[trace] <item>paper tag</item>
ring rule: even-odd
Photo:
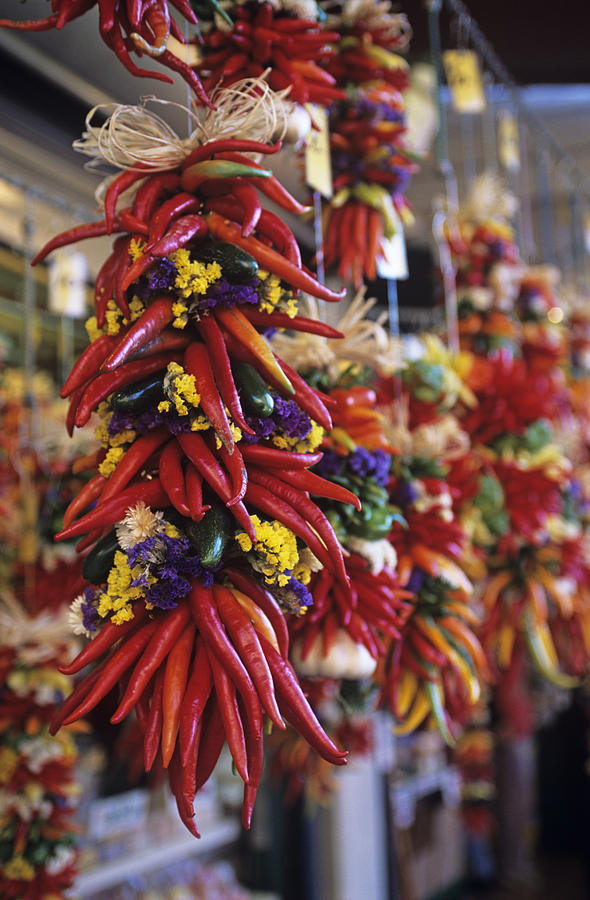
[[[497,133],[498,147],[498,155],[500,163],[505,170],[515,172],[520,169],[520,145],[517,119],[510,111],[506,110],[500,113],[498,117],[498,129]]]
[[[443,63],[448,84],[450,89],[453,108],[459,113],[482,113],[486,107],[486,100],[477,55],[474,51],[466,50],[448,50],[443,53]]]
[[[48,307],[50,311],[59,315],[66,315],[80,318],[85,316],[87,312],[87,261],[84,253],[66,252],[56,254],[49,267],[48,288]]]
[[[380,278],[400,280],[406,280],[409,276],[405,240],[402,223],[398,216],[396,232],[392,238],[382,240],[381,251],[382,255],[377,258],[377,273]]]
[[[306,108],[310,115],[314,127],[310,130],[305,150],[305,176],[307,185],[314,190],[318,191],[324,198],[331,198],[333,193],[328,118],[326,110],[314,104],[307,104]]]
[[[100,840],[141,827],[145,824],[147,818],[149,802],[149,793],[143,789],[136,789],[106,798],[97,800],[90,807],[88,822],[88,833],[90,837]]]
[[[183,62],[190,66],[194,66],[202,62],[202,55],[200,54],[196,43],[188,43],[184,44],[170,34],[167,44],[167,50]]]

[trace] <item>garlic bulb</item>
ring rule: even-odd
[[[299,675],[308,677],[345,678],[350,679],[370,677],[376,669],[376,662],[365,647],[361,644],[356,644],[345,630],[339,629],[329,652],[325,657],[323,650],[323,638],[320,633],[313,643],[309,652],[304,660],[301,659],[301,642],[297,642],[292,648],[291,659],[293,665]]]

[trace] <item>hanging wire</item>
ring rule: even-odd
[[[554,137],[539,117],[530,111],[521,98],[520,91],[509,72],[471,15],[462,0],[442,0],[436,3],[439,10],[444,3],[454,16],[461,19],[461,27],[468,37],[475,50],[498,82],[502,83],[509,93],[520,118],[527,126],[533,135],[536,144],[542,144],[555,161],[566,160],[574,175],[580,193],[590,200],[590,180],[579,167],[571,156]]]
[[[539,244],[543,260],[556,265],[555,238],[555,229],[553,211],[549,155],[547,150],[542,147],[535,147],[535,181],[537,189]]]
[[[484,111],[480,118],[482,135],[483,155],[485,170],[497,175],[499,167],[497,147],[496,118],[496,106],[493,97],[493,91],[494,81],[493,76],[489,71],[485,71],[482,76],[483,83],[486,100],[486,106]]]
[[[529,171],[528,142],[528,127],[522,122],[519,126],[520,156],[521,164],[519,172],[519,205],[522,228],[522,239],[521,248],[524,261],[529,263],[536,259],[536,248],[533,230],[533,225]]]

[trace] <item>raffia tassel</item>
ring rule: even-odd
[[[296,368],[303,370],[313,367],[324,368],[331,379],[336,381],[343,368],[352,363],[374,367],[382,374],[390,374],[401,366],[401,346],[399,341],[389,335],[384,326],[388,314],[384,312],[374,320],[367,318],[368,313],[376,303],[375,299],[365,299],[365,288],[362,288],[356,295],[343,315],[335,325],[346,336],[342,339],[334,340],[314,335],[299,333],[290,334],[279,332],[273,337],[272,342],[279,356]],[[307,296],[300,312],[316,320],[321,318],[318,302]]]
[[[143,98],[140,105],[107,104],[95,106],[86,117],[86,129],[81,138],[73,142],[74,149],[91,158],[86,167],[99,169],[105,165],[121,169],[138,167],[147,168],[153,172],[166,171],[177,167],[193,149],[210,141],[225,138],[246,139],[266,143],[282,139],[285,133],[292,104],[285,100],[289,90],[274,92],[267,83],[264,74],[260,77],[243,79],[226,88],[220,86],[210,95],[215,109],[208,109],[202,118],[184,105],[150,96]],[[147,103],[157,103],[178,108],[189,117],[193,129],[188,137],[182,139],[163,118],[147,108]],[[109,114],[104,123],[98,126],[91,124],[98,111]],[[108,176],[97,189],[96,196],[99,201],[113,176]]]
[[[66,655],[76,652],[77,640],[70,635],[68,623],[68,609],[65,607],[56,612],[45,611],[36,616],[31,616],[11,593],[3,592],[0,596],[0,632],[3,644],[17,651],[21,662],[28,664],[39,664],[53,658],[58,651]]]

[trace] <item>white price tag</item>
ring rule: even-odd
[[[406,280],[409,276],[405,239],[401,222],[402,221],[398,221],[398,227],[394,236],[382,242],[381,256],[377,257],[377,273],[380,278],[400,280]]]
[[[100,840],[125,832],[136,829],[144,825],[147,819],[149,800],[149,793],[142,789],[133,790],[95,801],[90,807],[89,816],[88,833],[90,837]]]
[[[48,286],[48,306],[50,311],[59,315],[65,315],[78,318],[84,317],[87,313],[87,260],[83,253],[76,252],[72,253],[66,251],[56,254],[49,267]]]
[[[307,186],[318,191],[324,198],[331,198],[333,193],[328,118],[326,110],[316,105],[308,104],[306,107],[312,120],[313,126],[308,135],[305,151],[305,174]]]

